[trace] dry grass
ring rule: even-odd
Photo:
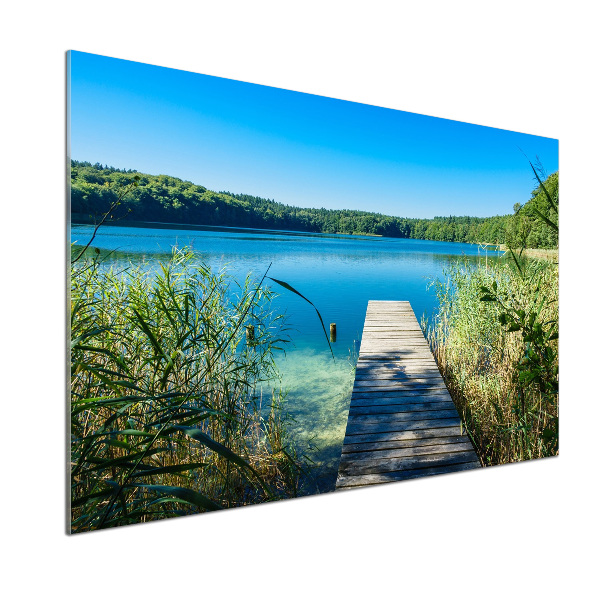
[[[532,258],[542,260],[553,263],[558,263],[559,256],[559,252],[557,248],[553,249],[533,248],[527,248],[523,250],[523,255],[527,258]],[[501,251],[508,252],[508,247],[500,243],[499,248]]]
[[[539,319],[544,322],[557,318],[558,273],[556,265],[540,261],[530,261],[529,279],[520,278],[511,264],[472,267],[466,263],[453,266],[447,274],[447,281],[438,283],[437,287],[440,309],[428,331],[428,339],[453,399],[484,465],[491,465],[547,456],[556,452],[545,437],[544,431],[557,420],[558,406],[548,402],[546,397],[534,386],[525,386],[519,378],[518,365],[524,354],[524,343],[521,331],[511,332],[498,321],[502,310],[497,303],[480,301],[482,286],[491,287],[495,281],[500,295],[516,309],[529,314],[539,305],[541,295],[546,299]],[[551,341],[552,347],[556,348],[557,341]]]

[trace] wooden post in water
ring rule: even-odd
[[[255,339],[255,332],[254,327],[253,325],[249,325],[247,326],[246,327],[246,338],[247,342],[253,342]]]
[[[330,341],[332,342],[336,342],[336,325],[335,323],[331,323],[330,326]]]

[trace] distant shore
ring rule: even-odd
[[[558,249],[527,248],[522,251],[524,255],[530,258],[536,258],[549,261],[550,262],[554,262],[558,261]],[[508,247],[501,243],[498,247],[499,250],[506,252],[508,252]]]
[[[337,232],[333,233],[329,233],[295,230],[284,230],[265,228],[216,225],[195,224],[185,223],[150,221],[119,220],[105,222],[103,226],[114,226],[140,228],[175,229],[198,231],[224,231],[233,232],[278,233],[284,233],[288,235],[311,236],[329,236],[333,235],[337,236],[358,237],[384,237],[378,234],[362,233],[349,234]],[[71,225],[96,225],[95,221],[89,217],[80,213],[71,213]]]
[[[328,236],[367,237],[385,237],[378,234],[360,233],[349,234],[345,233],[324,233],[305,231],[282,230],[255,228],[247,228],[231,226],[157,222],[127,220],[107,221],[104,226],[117,226],[139,228],[175,229],[205,231],[249,232],[264,233],[284,233],[288,235],[324,237]],[[553,262],[558,262],[558,249],[527,248],[522,252],[525,256]],[[71,213],[71,225],[95,225],[93,219],[80,213]],[[477,242],[444,242],[448,243],[461,243],[484,246],[491,250],[503,252],[508,252],[508,247],[504,244],[497,244]],[[394,239],[409,239],[425,241],[437,241],[424,238],[390,238]]]
[[[380,234],[366,233],[340,233],[342,232],[329,233],[295,230],[281,230],[264,228],[247,228],[235,226],[194,224],[171,222],[123,220],[106,221],[103,226],[117,226],[139,228],[174,229],[204,231],[208,230],[217,231],[242,232],[271,233],[284,233],[288,235],[309,236],[315,236],[324,237],[328,236],[365,237],[385,237]],[[93,219],[86,215],[79,213],[72,213],[70,221],[71,225],[94,225],[97,223]],[[390,237],[390,239],[401,239],[427,241],[442,241],[444,240],[434,240],[426,238],[410,238]],[[466,242],[444,241],[445,243],[452,243],[478,245],[483,245],[479,242]],[[494,250],[500,250],[500,245],[487,243],[485,245]]]

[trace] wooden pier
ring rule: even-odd
[[[461,421],[409,302],[372,301],[368,304],[338,475],[336,489],[343,489],[473,469],[481,466],[470,440],[461,427]]]

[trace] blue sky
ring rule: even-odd
[[[525,203],[534,187],[533,174],[519,147],[533,162],[538,155],[548,174],[558,169],[558,140],[333,99],[72,51],[70,55],[70,96],[71,158],[154,174],[169,174],[216,190],[250,194],[301,207],[347,208],[373,211],[396,216],[429,218],[438,215],[488,216],[511,213],[515,202]]]

